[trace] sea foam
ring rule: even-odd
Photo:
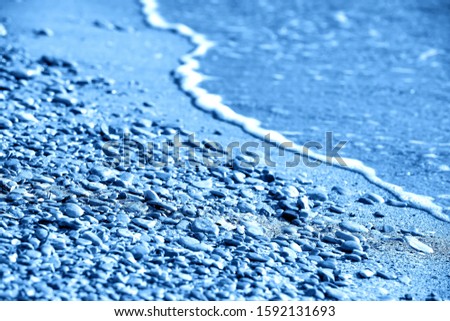
[[[220,95],[210,93],[199,85],[207,78],[198,71],[200,67],[199,58],[205,55],[215,44],[205,36],[195,31],[191,28],[181,23],[170,23],[163,18],[158,11],[158,3],[154,0],[141,0],[143,11],[149,24],[155,28],[174,32],[186,38],[194,45],[194,49],[180,58],[180,64],[175,71],[175,76],[182,90],[194,100],[196,107],[213,114],[223,120],[241,127],[248,133],[264,140],[270,137],[270,142],[284,149],[302,154],[314,159],[361,174],[370,182],[384,189],[402,201],[406,202],[411,207],[425,211],[439,219],[450,222],[449,218],[440,206],[436,205],[431,197],[405,191],[402,187],[385,181],[378,177],[375,170],[358,160],[349,158],[342,158],[346,165],[342,166],[335,159],[314,152],[303,146],[293,143],[286,147],[286,142],[290,142],[285,136],[278,132],[261,127],[260,121],[237,113],[228,106],[223,103]]]

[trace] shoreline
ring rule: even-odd
[[[255,137],[284,149],[333,166],[339,167],[359,174],[366,178],[369,182],[385,190],[397,199],[393,201],[405,202],[409,206],[424,211],[445,222],[450,222],[450,218],[444,212],[442,207],[434,203],[432,197],[424,195],[420,195],[407,191],[402,187],[384,180],[377,176],[375,170],[357,159],[345,158],[340,159],[344,165],[333,157],[317,153],[313,151],[304,145],[297,145],[282,134],[276,131],[262,128],[259,120],[238,114],[222,102],[222,96],[209,92],[200,86],[205,78],[199,71],[201,57],[205,56],[214,43],[208,40],[205,35],[199,33],[184,24],[167,22],[158,12],[158,5],[156,0],[141,0],[143,11],[147,18],[149,25],[157,29],[172,31],[189,40],[195,48],[180,58],[181,63],[174,71],[176,80],[181,90],[192,98],[196,107],[212,114],[222,120],[238,126],[247,133]]]
[[[411,293],[414,299],[425,300],[433,291],[442,299],[449,298],[444,286],[450,282],[446,274],[447,225],[410,208],[397,208],[378,203],[367,205],[357,201],[365,194],[371,192],[387,199],[386,193],[368,184],[361,176],[333,168],[322,167],[316,170],[305,167],[290,169],[278,167],[272,172],[276,182],[271,185],[272,176],[257,167],[250,174],[237,170],[224,177],[206,168],[198,173],[174,167],[172,171],[181,171],[170,179],[163,173],[152,168],[117,169],[120,173],[86,167],[86,173],[71,172],[76,188],[69,195],[77,195],[72,203],[82,208],[84,214],[75,219],[78,208],[66,205],[48,224],[70,245],[97,249],[99,254],[89,259],[98,264],[106,264],[112,247],[111,239],[125,244],[125,249],[113,255],[120,267],[124,260],[137,270],[132,277],[155,286],[152,293],[143,292],[146,286],[125,284],[121,289],[130,289],[129,294],[105,285],[112,299],[181,299],[183,294],[163,286],[169,276],[187,288],[205,274],[190,270],[179,276],[175,272],[155,267],[170,262],[182,269],[187,269],[184,257],[196,262],[199,251],[214,256],[204,258],[201,264],[212,274],[231,280],[226,286],[234,299],[250,299],[252,295],[244,291],[248,285],[238,283],[243,278],[264,282],[275,292],[254,294],[259,298],[299,299],[311,297],[315,299],[401,299],[405,293]],[[13,18],[6,24],[9,34],[0,44],[10,43],[31,53],[31,65],[35,65],[44,53],[75,65],[78,75],[64,74],[66,66],[44,67],[59,70],[49,74],[51,80],[62,80],[73,85],[82,105],[56,106],[43,98],[37,111],[24,104],[25,112],[44,122],[41,112],[62,112],[55,124],[78,122],[84,126],[72,128],[77,132],[81,130],[87,139],[113,138],[130,125],[133,135],[156,141],[172,135],[180,128],[198,134],[199,140],[212,139],[222,142],[250,140],[249,136],[229,124],[212,120],[211,116],[191,107],[189,99],[179,92],[169,76],[178,58],[190,48],[175,35],[149,30],[138,18],[138,5],[131,10],[118,2],[113,12],[103,11],[94,12],[91,4],[73,2],[73,15],[83,11],[91,13],[81,21],[61,18],[63,5],[47,15],[46,25],[32,19],[25,28]],[[342,257],[348,254],[337,249],[345,242],[333,233],[342,231],[342,223],[352,221],[363,252],[367,251],[369,260],[360,253],[360,262],[352,263]],[[122,214],[120,223],[108,222],[110,215],[94,213],[100,208],[111,214],[119,209],[124,210],[121,199],[97,199],[96,185],[109,194],[127,195],[136,207],[127,213],[131,223]],[[415,233],[426,244],[431,244],[435,254],[422,254],[410,248],[403,238]],[[397,275],[394,281],[378,276],[364,279],[357,274],[368,269],[383,274],[392,264]],[[1,204],[4,208],[3,213],[14,227],[7,193],[2,193]],[[130,34],[104,27],[111,21],[136,29]],[[19,134],[28,116],[16,117],[10,130]],[[55,34],[51,37],[35,37],[32,29],[51,28]],[[233,299],[217,296],[220,289],[210,294],[195,294],[191,299]],[[66,230],[60,227],[69,224],[83,236],[81,243]],[[102,80],[89,82],[85,88],[74,80],[90,75]],[[242,244],[245,239],[249,247],[236,252],[223,242]],[[64,257],[65,249],[58,240],[52,245],[59,257]],[[279,289],[270,282],[282,279],[290,286],[286,289]],[[56,175],[52,180],[40,177],[40,184],[60,184]],[[240,262],[249,268],[240,272],[231,262]],[[120,22],[121,12],[128,10],[129,22]],[[293,269],[297,273],[277,272],[269,264],[275,264],[279,270]],[[261,255],[271,255],[274,262],[266,265]],[[349,194],[332,192],[332,186],[339,186]],[[88,50],[71,51],[71,44],[77,44]],[[42,252],[45,246],[32,244],[33,251]],[[270,279],[254,273],[255,269],[270,274]],[[386,215],[381,220],[372,216],[377,210]],[[412,271],[414,264],[422,264],[424,270]],[[393,226],[393,231],[383,233],[385,225]],[[187,202],[193,205],[194,209],[182,209]],[[303,206],[315,209],[306,213],[301,211]],[[101,29],[92,23],[97,20],[103,22]],[[284,159],[273,151],[276,162]],[[401,249],[404,258],[398,258],[397,248]],[[28,83],[39,86],[32,76]],[[143,267],[152,274],[137,272]],[[287,223],[286,216],[293,221],[300,220],[294,224]],[[135,59],[131,63],[127,58],[132,53]],[[23,211],[29,207],[29,203],[22,203]],[[413,226],[420,226],[420,231],[414,233]],[[88,164],[100,160],[93,156]],[[41,92],[31,91],[39,99]],[[27,252],[18,249],[18,257]],[[11,17],[20,13],[9,10]],[[154,56],[153,63],[144,57]],[[21,86],[20,81],[12,80],[15,85]],[[109,133],[100,125],[106,123]],[[211,188],[217,189],[212,199]],[[200,215],[195,208],[204,208]],[[68,154],[68,163],[74,157]],[[86,193],[95,197],[86,199]],[[55,203],[61,202],[56,194]],[[210,280],[212,288],[218,287]],[[102,295],[92,298],[102,300]],[[72,143],[77,144],[76,134]],[[12,75],[8,66],[6,73]],[[89,47],[96,43],[98,48]]]

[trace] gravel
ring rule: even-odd
[[[161,143],[184,131],[178,124],[167,124],[140,105],[133,112],[105,101],[105,90],[115,90],[115,82],[100,75],[81,77],[76,63],[50,56],[33,61],[11,49],[2,48],[1,55],[9,57],[0,73],[1,79],[9,79],[8,90],[4,92],[8,102],[0,119],[1,150],[0,156],[0,272],[2,276],[1,299],[18,300],[279,300],[290,299],[343,300],[358,299],[352,291],[362,282],[371,282],[375,279],[396,283],[398,273],[387,267],[368,268],[374,245],[373,230],[351,218],[351,205],[338,199],[352,194],[348,187],[334,186],[329,194],[327,188],[301,176],[291,177],[261,166],[237,166],[235,159],[212,169],[199,163],[185,166],[171,162],[161,168],[150,164],[140,165],[132,152],[128,164],[115,162],[123,149],[124,135],[132,142],[149,141]],[[431,248],[417,239],[423,235],[412,229],[402,229],[403,238],[413,248],[424,253],[434,253]],[[383,207],[381,196],[367,193],[364,198]],[[375,215],[383,230],[395,235],[399,229],[388,229],[381,215]],[[24,102],[30,92],[34,93],[33,101]],[[208,147],[200,142],[196,147],[202,151]],[[91,98],[86,92],[96,93]]]

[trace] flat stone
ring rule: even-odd
[[[339,186],[333,186],[331,190],[336,193],[340,195],[350,195],[351,193],[349,189],[345,187]]]
[[[109,180],[107,179],[113,178],[116,176],[117,172],[107,167],[103,166],[94,166],[90,171],[90,173],[97,176],[101,178],[102,181]]]
[[[63,213],[68,216],[72,218],[76,218],[80,217],[84,214],[84,210],[78,205],[73,203],[67,203],[63,208]]]
[[[358,242],[347,240],[349,241],[345,241],[341,246],[342,250],[346,251],[347,252],[352,252],[353,250],[357,250],[361,251],[363,250],[361,244]]]
[[[370,200],[375,203],[384,203],[384,198],[381,196],[375,193],[368,193],[364,195],[364,197]]]
[[[85,231],[82,235],[82,237],[86,239],[91,241],[93,244],[98,245],[102,244],[103,243],[101,239],[94,233],[90,231]]]
[[[433,249],[416,238],[417,237],[406,235],[408,236],[404,236],[405,241],[414,249],[418,251],[430,254],[434,253]]]
[[[375,274],[375,272],[370,269],[364,269],[362,270],[357,273],[358,277],[366,279],[367,277],[367,279],[373,277]]]
[[[254,252],[251,252],[247,253],[247,259],[248,257],[251,261],[262,262],[266,262],[270,259],[269,258],[268,256],[264,256]]]
[[[74,97],[64,93],[56,95],[55,95],[52,100],[52,102],[57,103],[59,103],[69,107],[70,106],[76,105],[78,102],[78,100]]]
[[[218,236],[219,232],[219,228],[214,222],[207,218],[198,218],[192,223],[192,227],[193,231],[207,234],[211,234],[217,236]]]
[[[0,37],[6,37],[8,33],[6,27],[5,28],[4,24],[0,23]]]
[[[258,223],[254,222],[244,222],[245,229],[245,233],[249,236],[256,238],[260,237],[264,235],[264,230]]]
[[[384,279],[391,280],[396,279],[397,277],[395,273],[387,271],[377,271],[376,273],[376,277],[377,276]]]
[[[384,233],[393,233],[395,230],[395,228],[390,225],[384,224],[386,225],[381,226],[381,228],[379,230]]]
[[[281,218],[285,219],[286,221],[290,222],[296,219],[299,217],[297,212],[290,210],[286,210],[281,214]]]
[[[350,232],[365,233],[369,232],[368,231],[368,229],[362,225],[358,223],[350,221],[344,221],[339,224],[339,225],[341,228]]]
[[[334,270],[338,269],[337,268],[337,263],[335,259],[329,259],[322,261],[318,263],[318,266],[324,268]]]
[[[233,180],[237,183],[241,183],[241,184],[245,183],[245,181],[246,175],[243,173],[238,171],[234,171],[232,177]]]
[[[166,202],[158,201],[151,201],[147,203],[155,207],[163,209],[170,212],[174,212],[178,209],[176,207]]]
[[[119,186],[124,188],[128,188],[132,187],[134,178],[134,175],[130,173],[126,172],[120,175],[117,180],[114,181],[114,185],[117,186]]]
[[[85,181],[81,181],[81,183],[85,189],[92,191],[98,191],[107,189],[107,187],[106,185],[99,182],[93,182]]]
[[[385,217],[385,214],[377,211],[378,212],[374,212],[373,215],[373,216],[377,218],[381,218]]]
[[[322,268],[321,268],[317,270],[318,275],[324,283],[325,282],[333,282],[335,281],[335,277],[332,269]]]
[[[414,228],[404,229],[400,229],[400,231],[404,234],[409,234],[413,236],[424,237],[425,235],[425,234],[421,232],[415,227]]]
[[[395,207],[403,208],[408,206],[408,203],[406,202],[400,201],[393,199],[388,199],[386,202],[387,205]]]
[[[215,196],[222,198],[225,198],[227,196],[227,192],[223,190],[211,190],[210,193]]]
[[[149,220],[141,218],[133,218],[131,221],[131,222],[140,227],[145,229],[150,230],[154,228],[157,222],[156,220]]]
[[[131,252],[136,260],[139,260],[143,258],[150,253],[150,251],[148,247],[142,244],[137,244],[132,248],[130,252]]]
[[[8,193],[12,192],[12,191],[18,187],[17,183],[11,180],[4,178],[0,178],[0,191],[2,191]]]
[[[8,119],[4,117],[0,117],[0,129],[8,129],[12,127],[13,125],[13,123]]]
[[[330,212],[340,214],[345,213],[345,209],[341,207],[336,205],[333,205],[329,207],[329,210]]]
[[[38,29],[34,30],[34,32],[37,36],[41,36],[52,37],[54,34],[53,30],[49,28],[41,28],[43,29]]]
[[[202,189],[208,189],[212,188],[212,180],[210,177],[209,179],[198,181],[192,181],[191,184],[196,187]]]
[[[354,262],[361,262],[362,258],[358,255],[354,254],[346,254],[342,256],[344,259]]]
[[[16,112],[15,115],[19,120],[19,121],[24,122],[31,122],[36,123],[40,122],[35,118],[35,116],[29,113],[22,111],[18,112]]]
[[[343,301],[349,300],[349,299],[348,295],[341,291],[341,290],[330,287],[327,287],[326,292],[326,296],[332,299]]]
[[[299,192],[295,186],[290,185],[282,188],[282,194],[290,198],[295,198],[299,197],[300,193]]]
[[[300,209],[305,210],[310,210],[309,200],[307,196],[305,195],[301,196],[303,197],[298,198],[297,203]]]
[[[206,244],[202,243],[198,240],[194,238],[186,236],[185,237],[181,237],[178,241],[184,247],[193,251],[197,251],[210,252],[213,250],[212,247]]]
[[[340,231],[336,231],[335,234],[337,238],[346,241],[351,241],[360,242],[359,238],[354,235],[350,233]]]
[[[155,201],[160,202],[161,200],[157,194],[157,193],[150,189],[144,191],[144,199],[147,201]]]
[[[327,200],[328,200],[328,196],[325,192],[317,190],[316,191],[312,191],[307,193],[306,195],[307,195],[309,199],[317,201],[324,202]]]
[[[24,79],[27,80],[41,73],[41,69],[32,69],[22,68],[18,68],[11,71],[10,70],[10,74],[16,78],[16,79],[20,80]]]
[[[77,230],[83,227],[84,226],[82,222],[78,219],[73,219],[65,217],[58,219],[57,223],[60,228],[65,228],[70,229]]]
[[[374,205],[374,202],[371,200],[365,197],[360,197],[358,200],[358,202],[363,204],[370,205]]]
[[[321,241],[326,243],[337,244],[341,244],[342,242],[342,240],[331,236],[330,235],[326,235],[322,237]]]

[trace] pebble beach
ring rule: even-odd
[[[7,1],[0,12],[0,285],[1,300],[349,300],[450,300],[449,224],[411,206],[352,171],[327,165],[309,167],[301,162],[293,168],[285,165],[294,155],[275,148],[257,152],[260,161],[255,163],[240,150],[227,148],[231,143],[262,142],[232,124],[224,122],[195,107],[171,77],[182,55],[192,49],[192,45],[176,34],[153,29],[147,24],[139,1]],[[267,156],[276,166],[268,166]]]

